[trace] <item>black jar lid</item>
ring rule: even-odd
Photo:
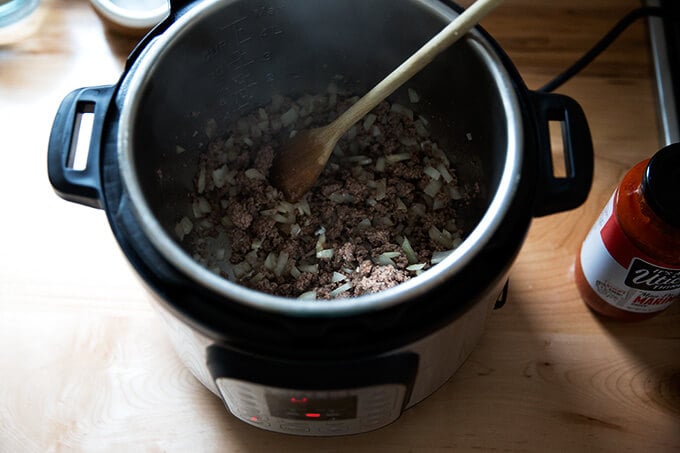
[[[658,151],[650,160],[645,171],[642,182],[642,191],[648,205],[663,221],[675,227],[680,228],[680,143],[675,143],[667,146]]]

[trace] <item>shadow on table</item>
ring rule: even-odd
[[[594,313],[593,316],[607,333],[628,352],[634,356],[636,362],[643,364],[645,369],[644,382],[638,382],[650,404],[667,413],[678,418],[678,427],[680,431],[680,303],[676,303],[669,308],[655,317],[641,322],[619,322],[611,320]]]

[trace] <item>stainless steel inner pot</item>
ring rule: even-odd
[[[269,103],[273,94],[295,95],[322,92],[331,81],[362,95],[450,21],[457,14],[436,0],[355,0],[310,2],[306,0],[203,1],[182,12],[166,31],[144,48],[117,95],[122,106],[118,131],[120,169],[122,179],[143,232],[166,259],[197,283],[229,299],[260,309],[286,313],[322,315],[357,313],[391,306],[423,294],[463,268],[486,244],[498,228],[515,194],[522,162],[523,134],[522,118],[512,81],[491,45],[475,30],[445,52],[392,97],[395,101],[407,103],[406,86],[414,89],[421,95],[418,111],[430,120],[434,134],[457,165],[462,184],[479,182],[486,199],[466,213],[472,231],[462,245],[444,261],[423,274],[389,290],[352,299],[340,299],[322,303],[287,299],[250,290],[220,277],[194,261],[175,239],[174,226],[180,217],[191,212],[190,194],[197,167],[196,154],[175,152],[176,145],[193,150],[209,142],[203,130],[211,117],[222,127],[259,106]]]

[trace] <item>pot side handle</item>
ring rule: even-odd
[[[589,128],[584,112],[578,103],[570,97],[561,94],[530,92],[529,98],[537,117],[539,166],[538,188],[534,208],[534,216],[539,217],[576,208],[585,201],[591,188],[593,173],[593,146]],[[549,122],[561,122],[564,148],[564,156],[567,176],[557,178],[554,174],[549,123]]]
[[[102,208],[102,195],[99,165],[103,127],[107,111],[114,92],[114,86],[98,86],[78,89],[68,94],[61,103],[54,120],[48,146],[48,174],[50,182],[58,195],[66,200],[97,208]],[[80,125],[80,120],[84,114],[94,114],[85,168],[76,169],[73,164]]]

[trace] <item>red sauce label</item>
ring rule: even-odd
[[[640,251],[628,238],[621,228],[614,213],[613,205],[614,195],[608,203],[586,238],[581,251],[581,265],[586,279],[593,290],[604,300],[616,308],[636,313],[650,313],[666,309],[680,294],[680,267],[669,267]]]

